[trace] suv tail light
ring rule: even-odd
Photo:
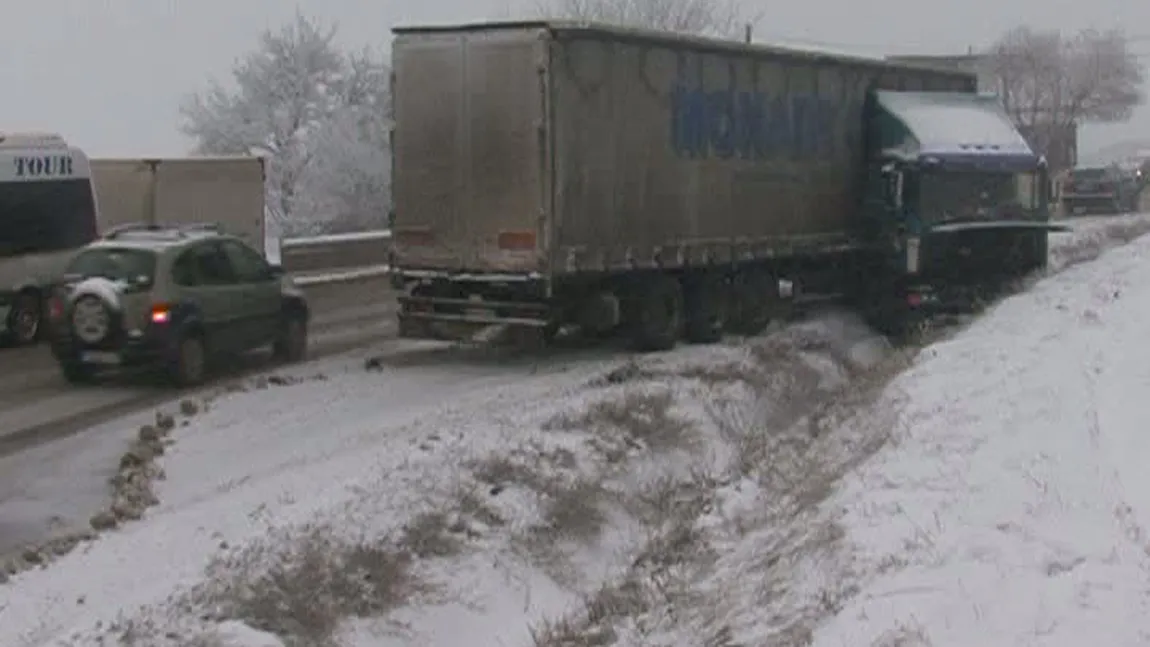
[[[64,316],[64,305],[63,300],[60,295],[56,294],[50,297],[48,306],[49,318],[53,321],[60,321]]]
[[[157,324],[166,324],[170,322],[171,318],[171,310],[169,304],[154,304],[151,309],[150,318],[151,322]]]

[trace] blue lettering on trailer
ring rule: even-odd
[[[69,155],[45,155],[41,156],[17,156],[12,159],[15,167],[15,177],[20,178],[36,178],[67,177],[73,175],[73,158]]]
[[[719,158],[724,159],[763,160],[784,157],[801,160],[832,154],[836,144],[836,124],[840,107],[837,102],[815,95],[781,93],[774,95],[761,91],[738,90],[735,65],[729,67],[727,88],[707,90],[700,83],[702,58],[698,58],[699,66],[693,83],[688,77],[685,61],[680,60],[678,79],[671,93],[671,145],[677,156],[695,159]]]

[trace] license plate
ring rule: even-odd
[[[120,357],[117,353],[111,352],[88,351],[81,353],[80,359],[83,363],[103,365],[117,365],[121,363]]]

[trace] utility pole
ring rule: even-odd
[[[750,44],[752,41],[753,27],[752,23],[746,23],[745,28],[745,36],[744,34],[745,43]]]

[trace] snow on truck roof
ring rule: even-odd
[[[452,24],[397,26],[391,30],[397,36],[421,34],[478,32],[482,31],[545,30],[557,35],[576,34],[585,37],[609,37],[613,39],[672,45],[691,45],[704,50],[762,54],[790,55],[809,61],[829,61],[861,64],[872,68],[889,69],[922,69],[956,77],[975,78],[974,74],[964,71],[925,62],[912,62],[889,60],[883,57],[832,49],[828,47],[799,44],[789,42],[763,43],[759,42],[747,43],[743,41],[586,21],[562,20],[538,20],[534,21],[501,21]]]
[[[995,95],[945,92],[903,92],[879,91],[875,93],[878,106],[903,125],[912,141],[906,141],[887,152],[903,157],[915,158],[926,157],[950,158],[959,157],[987,157],[1012,158],[1019,165],[1036,165],[1039,159],[1012,123]]]
[[[0,150],[18,148],[34,148],[38,149],[49,148],[62,149],[68,147],[66,140],[60,135],[55,133],[42,132],[5,133],[0,131]]]

